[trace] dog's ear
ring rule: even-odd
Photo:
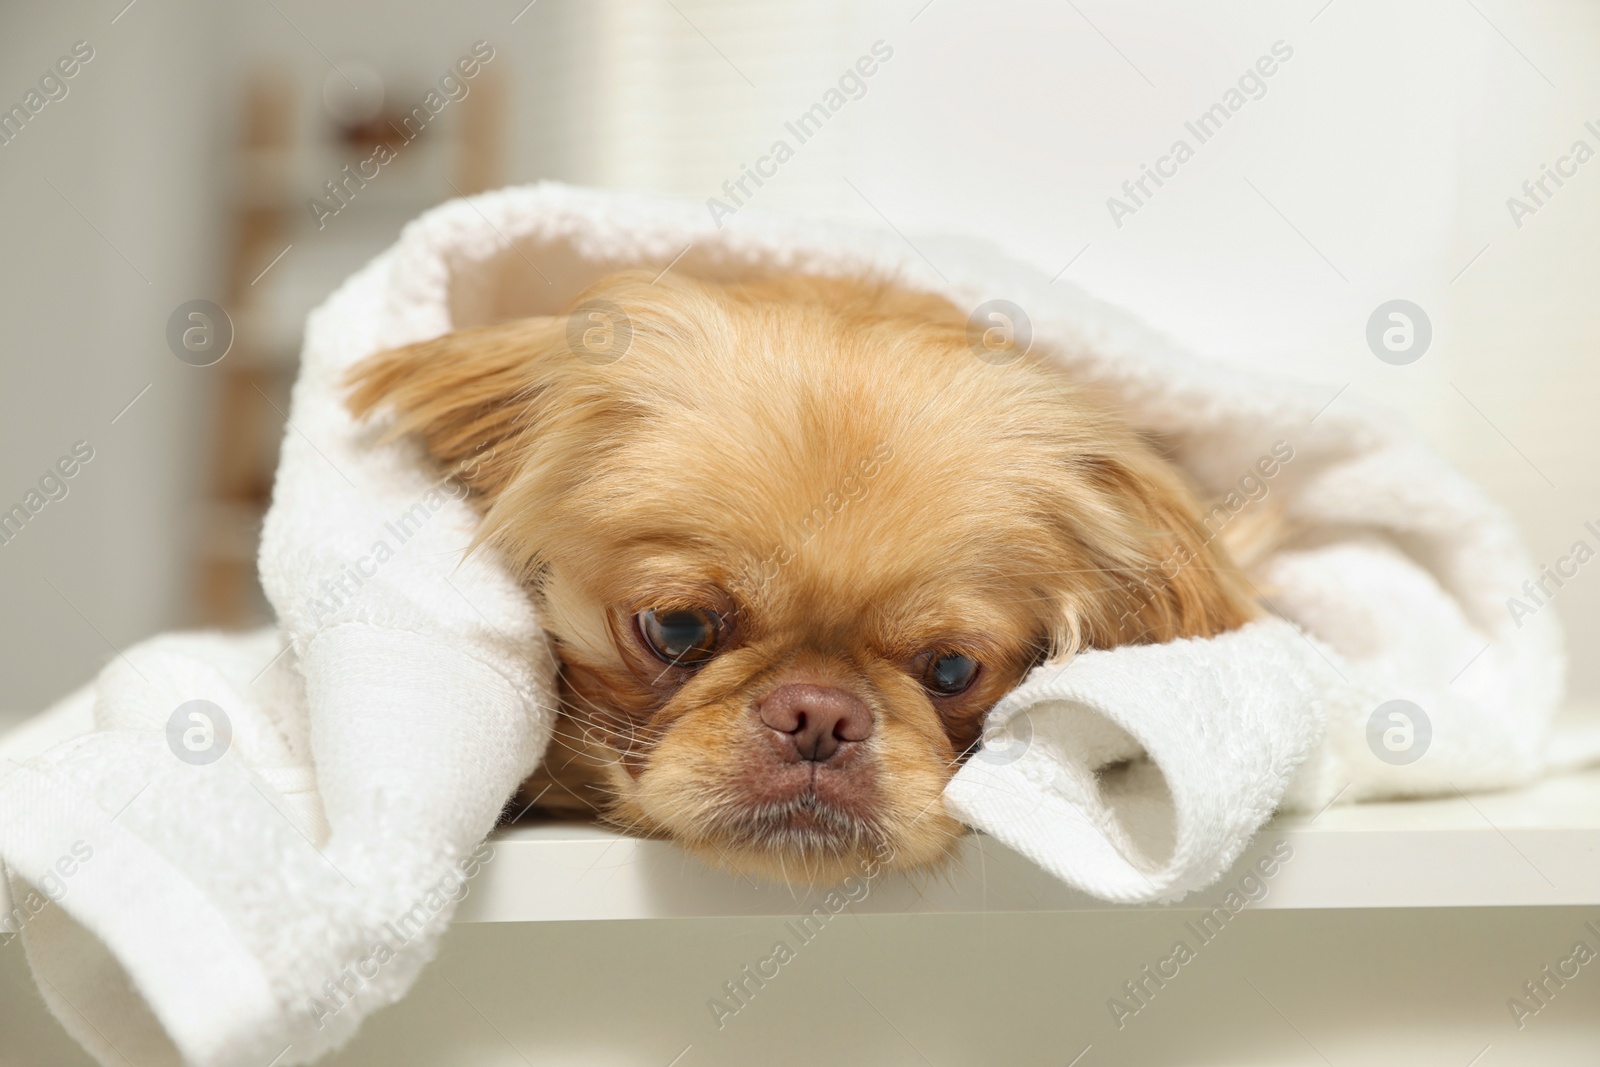
[[[480,499],[490,503],[507,486],[521,465],[526,430],[537,419],[541,394],[548,388],[552,362],[563,355],[565,317],[543,317],[462,330],[370,357],[350,369],[348,405],[358,418],[384,408],[392,410],[396,419],[383,436],[385,441],[416,432],[430,453],[464,480]]]
[[[1078,474],[1092,490],[1078,499],[1077,541],[1089,558],[1088,579],[1091,595],[1070,597],[1066,630],[1057,641],[1075,648],[1163,642],[1186,637],[1208,637],[1242,625],[1259,614],[1251,586],[1205,521],[1197,498],[1176,468],[1142,442],[1129,441],[1124,449],[1079,459]]]

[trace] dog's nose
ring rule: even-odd
[[[825,762],[836,754],[844,742],[862,741],[871,736],[873,725],[872,711],[860,698],[842,689],[806,683],[785,683],[762,698],[757,705],[758,716],[767,727],[787,736],[802,760],[816,762]]]

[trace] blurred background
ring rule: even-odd
[[[1515,514],[1537,560],[1550,563],[1600,522],[1600,321],[1593,297],[1600,260],[1600,5],[1578,0],[1295,0],[1223,5],[1099,0],[476,0],[329,5],[305,0],[76,0],[0,7],[0,513],[22,505],[29,517],[0,544],[0,727],[79,686],[120,648],[173,626],[246,626],[266,618],[252,565],[306,313],[429,205],[486,188],[547,179],[708,199],[759,157],[863,55],[891,53],[865,85],[752,199],[756,210],[816,213],[904,231],[981,234],[1059,278],[1130,308],[1200,352],[1320,384],[1334,403],[1375,402],[1408,419]],[[1570,633],[1574,702],[1600,700],[1600,566],[1582,571],[1553,600]],[[1393,298],[1424,308],[1434,336],[1422,358],[1398,367],[1377,359],[1366,341],[1368,317]],[[234,326],[226,357],[205,367],[175,357],[168,321],[196,299],[221,305]],[[1266,65],[1272,73],[1243,83],[1240,107],[1202,143],[1186,127]],[[1198,148],[1157,186],[1125,192],[1181,138]],[[468,56],[479,69],[442,93],[439,79]]]

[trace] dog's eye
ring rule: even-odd
[[[929,657],[923,672],[922,683],[928,689],[938,694],[947,696],[959,694],[971,686],[979,671],[979,664],[969,656],[953,653],[938,653]]]
[[[701,609],[672,609],[664,611],[647,610],[636,615],[636,626],[645,645],[657,657],[671,665],[696,665],[706,662],[714,656],[720,643],[723,630],[721,619],[712,611]]]

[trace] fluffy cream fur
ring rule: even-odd
[[[1238,626],[1256,613],[1244,580],[1200,522],[1200,507],[1174,467],[1094,396],[1035,355],[1002,366],[975,358],[961,313],[944,300],[873,280],[780,276],[733,287],[627,271],[601,280],[577,304],[606,301],[624,315],[632,340],[619,360],[595,358],[563,315],[469,329],[379,356],[357,368],[351,404],[358,413],[392,408],[394,434],[417,433],[438,460],[465,469],[484,516],[479,541],[495,544],[527,582],[562,660],[564,758],[549,758],[542,783],[636,831],[666,834],[719,863],[786,877],[831,878],[872,850],[892,852],[897,867],[935,863],[963,832],[938,799],[947,780],[977,741],[984,712],[1038,661],[1086,648],[1210,635]],[[796,679],[842,688],[868,702],[877,725],[850,769],[797,785],[770,760],[754,703],[777,686]],[[662,665],[642,643],[632,621],[641,610],[709,609],[728,621],[728,640],[711,661],[694,669]],[[928,655],[966,654],[982,665],[973,687],[951,698],[930,693],[918,679]]]

